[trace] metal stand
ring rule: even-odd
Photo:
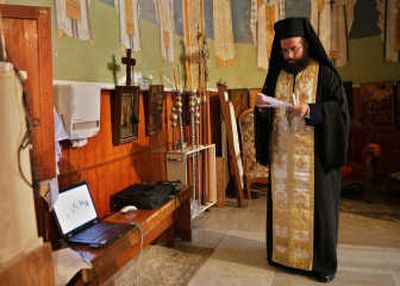
[[[172,181],[179,180],[185,185],[192,187],[192,203],[191,201],[192,218],[197,216],[204,211],[216,203],[217,199],[216,165],[215,151],[215,147],[214,143],[209,145],[201,145],[197,147],[191,147],[181,150],[175,150],[167,152],[167,179]],[[202,162],[204,162],[203,175],[199,170]],[[197,168],[195,173],[193,168]]]

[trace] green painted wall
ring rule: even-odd
[[[53,11],[52,23],[53,75],[54,80],[86,81],[112,83],[112,75],[107,66],[113,54],[119,59],[125,54],[119,44],[119,28],[117,12],[115,8],[95,0],[90,2],[89,12],[92,35],[92,44],[70,38],[66,36],[58,37],[56,31],[53,0],[9,0],[5,3],[12,4],[43,6],[51,7]],[[400,79],[400,64],[387,64],[383,62],[383,44],[379,36],[370,37],[350,40],[350,55],[351,63],[347,66],[339,69],[343,79],[357,83],[382,81]],[[265,77],[265,72],[256,68],[256,47],[250,44],[235,44],[235,64],[230,67],[222,67],[216,66],[213,50],[213,39],[208,39],[208,45],[210,53],[209,66],[209,87],[215,87],[218,81],[226,82],[229,88],[261,87]],[[140,25],[142,45],[142,51],[133,54],[137,61],[136,69],[155,84],[162,83],[167,87],[173,87],[173,69],[178,66],[178,62],[173,65],[167,63],[161,58],[158,27],[149,21],[141,20]],[[178,50],[177,55],[181,54],[179,42],[182,38],[176,37],[176,44]],[[118,75],[118,79],[123,79],[125,75],[123,67]]]
[[[92,46],[87,42],[81,41],[64,36],[59,37],[56,32],[56,28],[53,1],[13,0],[8,0],[6,4],[30,5],[51,7],[53,11],[52,21],[53,75],[54,80],[86,81],[112,83],[113,81],[111,71],[108,70],[107,65],[111,60],[113,54],[120,60],[124,53],[119,42],[119,28],[118,17],[116,9],[99,1],[90,1],[90,22],[92,34]],[[216,67],[213,49],[213,40],[208,40],[208,46],[210,51],[209,68],[209,87],[216,87],[216,83],[220,80],[226,83],[230,88],[249,87],[260,87],[264,82],[265,72],[256,69],[256,47],[248,44],[236,44],[235,49],[236,56],[234,65],[228,68]],[[133,54],[137,61],[135,69],[151,80],[153,84],[162,83],[169,87],[173,87],[173,69],[178,66],[178,62],[172,65],[163,60],[161,56],[158,26],[146,20],[141,20],[140,25],[142,51]],[[181,37],[176,37],[177,54],[181,54],[180,45]],[[117,78],[122,79],[126,76],[122,66]]]
[[[354,39],[350,41],[350,64],[338,69],[343,79],[347,81],[352,81],[355,83],[359,83],[376,82],[400,80],[400,63],[385,63],[383,53],[384,46],[380,36],[373,36],[362,38]]]

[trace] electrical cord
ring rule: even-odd
[[[28,111],[27,92],[26,94],[25,86],[25,82],[20,71],[16,68],[14,64],[13,63],[14,71],[14,72],[18,79],[21,85],[22,89],[22,99],[23,105],[26,124],[26,130],[18,147],[18,168],[20,175],[23,180],[29,187],[33,187],[33,183],[28,180],[22,169],[21,160],[21,156],[22,152],[32,144],[31,137],[32,139],[32,125],[33,121],[32,121]],[[10,58],[11,64],[12,62]]]
[[[140,243],[139,254],[137,255],[136,272],[135,282],[135,286],[139,286],[140,280],[140,273],[142,258],[144,243],[144,235],[145,237],[144,228],[138,223],[133,221],[129,223],[137,227],[138,227],[140,235]]]
[[[24,114],[26,125],[26,129],[17,150],[17,157],[18,167],[19,173],[22,179],[29,187],[33,187],[33,183],[29,181],[22,168],[21,161],[21,156],[23,151],[31,145],[32,141],[31,142],[32,127],[33,121],[30,116],[28,110],[28,105],[27,98],[28,96],[25,87],[25,81],[19,69],[15,65],[11,57],[6,53],[7,57],[3,60],[12,64],[14,73],[22,87],[22,99]]]

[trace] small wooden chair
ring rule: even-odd
[[[254,109],[246,109],[239,117],[239,126],[241,135],[242,155],[243,164],[244,168],[245,186],[247,191],[248,199],[251,199],[251,185],[254,183],[258,183],[267,184],[269,175],[269,168],[260,164],[256,160],[256,154],[254,138]]]

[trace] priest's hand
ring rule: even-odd
[[[299,104],[295,105],[293,105],[288,108],[290,113],[294,116],[304,118],[308,112],[309,111],[309,107],[307,103],[301,102]]]

